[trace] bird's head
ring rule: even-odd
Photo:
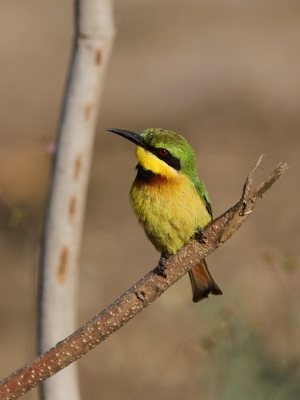
[[[168,179],[175,178],[181,173],[193,180],[196,175],[196,168],[195,155],[193,149],[182,136],[170,131],[157,128],[152,128],[144,131],[140,135],[129,131],[118,129],[107,129],[107,130],[124,137],[137,145],[136,150],[136,155],[139,161],[139,163],[145,170],[149,170]]]

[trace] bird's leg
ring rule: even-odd
[[[159,260],[158,264],[154,271],[155,273],[156,274],[164,278],[167,278],[165,271],[164,261],[165,261],[167,257],[162,255],[160,259]]]

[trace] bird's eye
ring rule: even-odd
[[[167,149],[161,148],[157,151],[160,153],[158,154],[162,156],[166,156],[170,153],[169,152]]]

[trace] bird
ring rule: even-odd
[[[130,191],[130,201],[134,211],[148,238],[163,258],[174,254],[189,241],[199,231],[212,221],[212,212],[210,199],[204,184],[197,176],[195,153],[184,137],[172,131],[159,128],[150,128],[145,130],[140,134],[121,129],[111,128],[106,129],[136,144],[136,155],[138,162],[136,169],[137,173]],[[193,301],[198,302],[211,294],[220,295],[223,293],[212,277],[208,269],[206,261],[202,259],[200,263],[193,267],[189,272],[193,295]]]

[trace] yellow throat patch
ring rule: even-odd
[[[161,160],[152,153],[137,145],[136,150],[136,155],[138,160],[140,164],[144,169],[149,170],[156,174],[158,174],[168,179],[170,179],[178,177],[178,171],[168,165],[168,164]]]

